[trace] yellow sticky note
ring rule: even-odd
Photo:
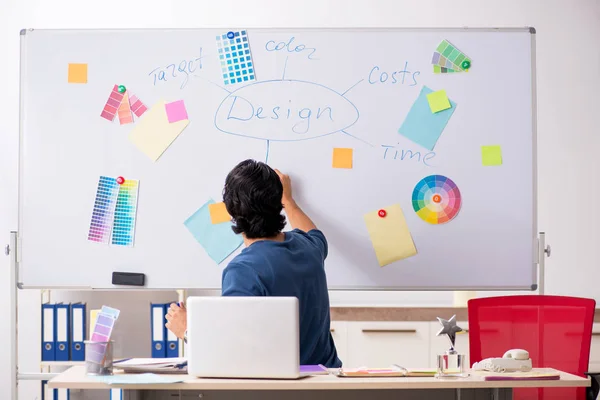
[[[380,266],[382,267],[391,263],[397,261],[416,255],[417,251],[401,208],[399,204],[395,204],[381,209],[383,213],[378,210],[369,213],[364,216],[365,223]],[[383,218],[380,214],[384,214]]]
[[[164,152],[187,126],[190,120],[183,120],[169,124],[165,107],[165,102],[161,100],[145,113],[133,129],[129,134],[129,140],[141,151],[145,154],[153,161],[158,160]]]
[[[340,168],[351,169],[353,161],[353,148],[333,148],[333,159],[332,168]]]
[[[482,146],[481,150],[482,152],[482,164],[485,166],[497,166],[502,165],[502,155],[501,146],[497,145],[492,145],[490,146]]]
[[[99,314],[101,310],[90,310],[90,326],[89,337],[91,337],[91,335],[94,331],[95,326],[98,315]]]
[[[87,83],[88,64],[79,64],[69,63],[68,66],[68,83]]]
[[[440,90],[427,94],[427,99],[432,113],[435,113],[451,108],[451,105],[445,90]]]
[[[213,203],[208,205],[210,215],[212,224],[218,224],[231,221],[231,216],[229,215],[223,202]]]

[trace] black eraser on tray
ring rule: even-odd
[[[112,272],[112,284],[115,285],[140,286],[145,286],[145,274],[141,273],[117,272]]]

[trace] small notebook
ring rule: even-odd
[[[330,374],[328,370],[325,366],[321,365],[301,365],[300,368],[300,373],[306,375],[325,375]]]
[[[114,363],[114,367],[122,370],[127,373],[147,373],[170,374],[183,374],[187,373],[187,360],[184,358],[133,358],[131,359],[127,359],[116,361]]]
[[[531,372],[524,372],[502,373],[482,372],[478,374],[483,375],[485,381],[500,381],[523,380],[560,380],[560,372],[537,372],[533,371]]]
[[[437,374],[437,369],[410,369],[389,367],[391,368],[364,368],[346,369],[342,368],[335,374],[340,377],[433,377]]]

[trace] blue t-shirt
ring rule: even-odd
[[[245,249],[228,264],[223,273],[222,282],[222,296],[263,296],[296,297],[299,301],[300,325],[300,361],[302,365],[312,365],[321,364],[330,368],[342,367],[330,331],[330,308],[324,264],[328,251],[327,241],[321,231],[314,229],[306,233],[297,229],[290,232],[285,232],[285,239],[281,242],[267,240],[255,242]]]

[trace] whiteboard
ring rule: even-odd
[[[249,158],[265,161],[292,176],[296,200],[328,238],[327,278],[330,289],[473,290],[532,290],[537,282],[535,84],[534,30],[524,29],[247,29],[256,80],[225,86],[214,38],[236,28],[176,30],[26,30],[21,35],[21,105],[19,191],[19,278],[26,287],[77,287],[110,288],[112,271],[145,273],[148,288],[220,288],[222,270],[241,248],[217,265],[182,223],[209,199],[220,201],[226,174],[240,161]],[[184,100],[190,124],[155,163],[128,140],[128,134],[148,114],[125,126],[99,117],[114,84],[123,84],[149,107],[162,101]],[[100,175],[140,180],[134,247],[103,245],[86,240],[98,181]],[[433,90],[444,89],[457,107],[432,151],[397,133],[424,85]],[[397,204],[401,207],[418,254],[380,268],[365,223],[364,214]],[[462,205],[456,217],[445,224],[427,224],[412,209],[412,192],[422,178],[438,174],[451,178],[460,189]],[[431,63],[434,50],[446,38],[474,61],[468,73],[434,74]],[[88,84],[67,84],[68,63],[88,63]],[[332,148],[353,148],[353,169],[332,168]],[[481,152],[482,145],[501,145],[502,166],[483,167]],[[252,101],[256,109],[237,119],[231,117],[232,92]],[[279,119],[272,118],[275,104],[279,107]],[[264,104],[264,116],[257,113],[258,104]]]

